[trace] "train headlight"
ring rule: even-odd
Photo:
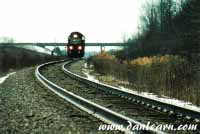
[[[73,34],[73,38],[77,38],[79,36],[77,34]]]
[[[82,46],[78,46],[78,50],[82,50]]]
[[[73,50],[73,46],[69,46],[69,50]]]

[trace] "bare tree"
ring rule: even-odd
[[[14,43],[14,39],[10,37],[0,37],[0,43]]]

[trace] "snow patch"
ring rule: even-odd
[[[19,47],[30,50],[36,51],[42,53],[51,55],[51,51],[49,49],[40,47],[39,46],[31,45],[21,45],[16,47]]]
[[[90,75],[90,69],[89,71],[88,66],[86,62],[84,65],[84,69],[83,67],[82,71],[86,76],[88,80],[93,81],[99,83],[99,80],[96,79],[95,76]]]
[[[86,62],[84,65],[84,69],[85,67],[87,70],[88,67]]]
[[[169,96],[163,96],[165,95],[161,96],[161,97],[153,93],[146,92],[142,92],[136,91],[132,89],[124,88],[126,87],[118,86],[120,87],[115,87],[113,88],[118,88],[120,90],[133,94],[144,97],[159,101],[173,105],[181,107],[188,109],[189,109],[200,112],[200,107],[199,107],[195,105],[190,102],[187,102],[173,98],[167,97]],[[90,75],[90,70],[86,67],[88,67],[86,62],[84,66],[83,72],[87,77],[89,80],[94,81],[100,83],[102,83],[98,80],[97,80],[95,76]],[[114,87],[112,86],[111,86],[109,87]]]
[[[96,79],[95,76],[90,75],[89,72],[83,72],[87,77],[88,80],[93,81],[99,83],[99,80]]]
[[[0,84],[1,84],[10,76],[16,73],[17,72],[13,72],[8,74],[7,75],[0,78]]]
[[[129,89],[128,88],[120,87],[121,90],[134,94],[148,98],[155,100],[156,100],[166,103],[181,107],[187,108],[188,109],[192,109],[192,110],[200,112],[200,107],[197,106],[192,104],[191,102],[187,102],[173,98],[172,98],[165,96],[160,97],[152,93],[144,92],[140,92]]]

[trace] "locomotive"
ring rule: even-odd
[[[85,46],[85,36],[79,32],[73,32],[69,35],[68,40],[67,49],[68,57],[73,58],[82,58],[84,56]]]

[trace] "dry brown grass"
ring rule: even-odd
[[[132,87],[136,87],[137,90],[142,91],[152,92],[161,95],[169,96],[180,99],[193,102],[199,105],[199,99],[197,99],[198,95],[196,92],[198,91],[198,84],[194,83],[198,83],[196,79],[193,71],[191,66],[188,61],[184,58],[177,55],[151,56],[153,57],[142,57],[128,61],[119,62],[117,58],[109,53],[104,52],[92,58],[92,63],[94,67],[97,72],[103,75],[111,75],[120,80],[128,81]]]

